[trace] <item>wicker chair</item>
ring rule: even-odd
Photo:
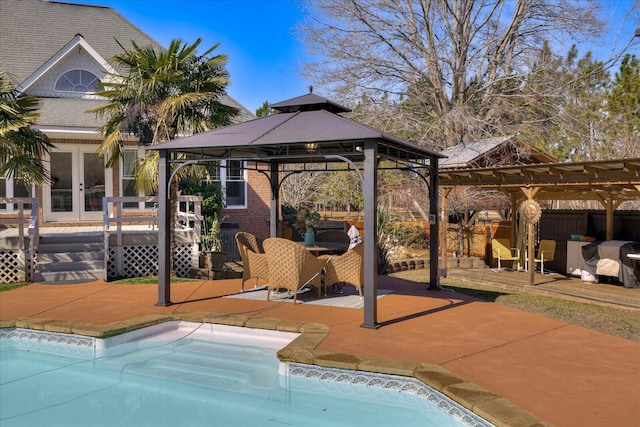
[[[282,238],[268,238],[264,242],[265,253],[268,261],[269,269],[267,300],[269,300],[272,291],[276,291],[281,288],[287,289],[289,293],[294,292],[294,305],[297,301],[297,291],[306,285],[309,284],[316,288],[318,297],[321,297],[321,292],[322,280],[321,273],[325,264],[325,260],[317,258],[306,249],[298,243]]]
[[[325,291],[327,286],[337,284],[341,285],[348,284],[356,287],[361,298],[362,296],[362,287],[364,283],[364,245],[360,243],[342,255],[336,255],[332,256],[324,255],[318,258],[328,260],[325,270],[325,275],[324,279]]]
[[[256,287],[259,279],[268,280],[269,272],[267,258],[264,252],[263,242],[254,235],[246,232],[238,232],[235,237],[237,245],[241,258],[243,266],[243,274],[241,288],[241,292],[244,291],[245,282],[251,279],[256,278]]]

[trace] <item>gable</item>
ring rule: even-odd
[[[139,45],[159,45],[154,40],[109,7],[50,2],[38,0],[1,0],[0,8],[0,63],[6,72],[13,77],[16,85],[22,84],[45,64],[58,55],[60,51],[80,34],[101,58],[110,58],[122,51],[116,40],[120,41],[126,48],[131,47],[132,40]]]
[[[52,58],[40,67],[17,88],[21,91],[35,96],[44,97],[94,98],[97,96],[81,92],[73,92],[66,90],[56,90],[56,85],[62,76],[75,70],[81,70],[94,75],[102,81],[105,77],[105,71],[114,72],[111,66],[78,34],[74,39]]]

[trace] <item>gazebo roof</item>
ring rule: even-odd
[[[309,94],[271,105],[284,112],[197,134],[148,147],[151,150],[166,150],[206,157],[224,158],[228,157],[238,160],[268,160],[277,158],[280,163],[311,162],[326,162],[326,155],[343,155],[354,161],[360,161],[364,158],[361,150],[363,141],[373,140],[377,142],[379,155],[393,160],[423,164],[430,158],[443,158],[442,154],[383,132],[374,128],[341,116],[337,113],[349,110],[331,101],[313,94]]]
[[[271,108],[283,112],[312,111],[310,110],[324,109],[334,113],[350,112],[350,109],[327,99],[311,93],[270,105]]]

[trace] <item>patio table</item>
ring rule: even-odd
[[[321,242],[317,241],[313,246],[305,246],[303,242],[296,242],[312,253],[317,256],[321,254],[339,252],[339,253],[346,252],[349,246],[342,243],[334,242]]]

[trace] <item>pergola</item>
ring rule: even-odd
[[[438,262],[438,160],[442,155],[339,115],[350,109],[309,92],[309,94],[271,105],[280,113],[148,147],[159,152],[158,207],[159,235],[158,250],[158,306],[171,305],[170,274],[170,185],[173,170],[182,165],[194,163],[227,160],[243,161],[246,168],[263,172],[269,180],[271,191],[270,218],[270,236],[277,237],[279,220],[279,191],[282,181],[287,176],[283,166],[289,164],[321,164],[328,170],[328,163],[336,164],[330,171],[341,170],[357,173],[361,179],[364,196],[364,321],[361,327],[377,329],[377,214],[377,178],[380,162],[385,159],[393,168],[411,171],[426,182],[429,188],[431,249],[429,289],[439,289]]]
[[[512,228],[512,241],[515,241],[515,227],[517,206],[526,200],[594,200],[600,202],[606,211],[606,240],[613,239],[613,212],[624,201],[640,201],[640,158],[570,163],[553,163],[470,169],[440,169],[440,184],[446,194],[447,187],[462,186],[472,186],[480,188],[499,190],[506,194],[511,200]],[[528,238],[528,264],[533,267],[533,237],[531,226]],[[529,283],[533,285],[533,268],[529,268]],[[446,207],[446,195],[442,204]]]

